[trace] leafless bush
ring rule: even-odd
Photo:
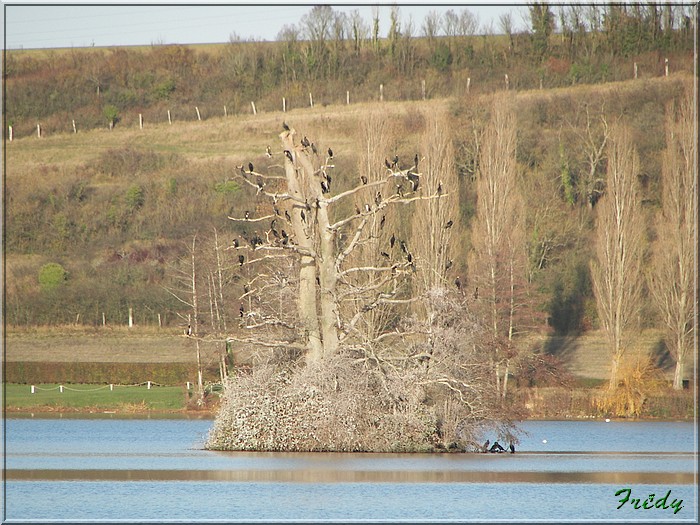
[[[380,357],[368,355],[355,349],[343,349],[334,356],[315,363],[272,361],[255,367],[250,375],[232,376],[226,385],[224,400],[206,446],[211,449],[271,451],[348,451],[403,452],[446,450],[467,450],[480,440],[485,430],[515,441],[509,421],[504,417],[495,392],[488,390],[494,381],[487,381],[490,367],[480,343],[481,328],[462,300],[453,292],[442,289],[432,291],[428,299],[439,316],[426,340],[419,339]],[[416,323],[413,329],[422,330],[424,326]]]

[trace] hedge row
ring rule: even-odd
[[[148,381],[167,386],[181,385],[189,381],[196,382],[197,372],[195,363],[122,363],[100,362],[5,362],[4,367],[4,381],[8,383],[29,384],[55,383],[116,384],[136,384]],[[213,367],[204,370],[204,381],[218,381],[218,370]]]

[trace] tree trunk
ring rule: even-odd
[[[292,214],[292,226],[298,246],[302,252],[300,259],[298,307],[306,341],[307,351],[306,359],[309,364],[322,360],[324,353],[323,342],[321,336],[318,311],[316,282],[317,272],[314,242],[312,234],[315,223],[316,208],[307,208],[304,203],[308,204],[307,188],[301,183],[305,180],[299,177],[297,170],[303,168],[298,164],[302,153],[294,145],[293,131],[285,131],[280,134],[284,149],[292,154],[295,162],[285,159],[285,171],[289,193],[295,202]],[[301,219],[303,212],[305,219]]]
[[[198,324],[199,320],[198,311],[198,298],[197,291],[196,268],[196,235],[192,238],[191,255],[191,282],[192,304],[192,332],[195,337],[196,357],[197,364],[198,384],[197,394],[198,398],[198,404],[203,404],[204,400],[203,371],[202,373],[201,353],[199,339]]]

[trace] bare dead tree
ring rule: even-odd
[[[191,244],[187,244],[187,258],[180,260],[176,266],[170,267],[173,278],[173,285],[164,289],[187,307],[187,319],[188,325],[184,332],[186,336],[192,338],[195,346],[197,369],[197,402],[201,405],[204,401],[203,367],[200,344],[201,340],[200,331],[200,309],[198,279],[197,248],[197,234],[193,234]]]
[[[281,135],[282,153],[268,151],[270,166],[256,171],[252,163],[238,168],[235,175],[256,192],[256,198],[268,203],[231,220],[256,229],[230,246],[248,288],[247,304],[241,304],[241,327],[252,334],[247,339],[234,334],[231,338],[269,348],[295,348],[303,350],[306,365],[285,378],[284,396],[278,400],[298,424],[310,425],[317,436],[324,433],[331,442],[341,438],[318,426],[318,421],[288,400],[313,387],[321,413],[331,405],[349,407],[342,425],[354,420],[350,435],[357,431],[359,409],[378,421],[393,413],[392,432],[433,421],[436,411],[422,400],[442,389],[439,399],[456,403],[452,413],[463,422],[462,435],[474,433],[473,421],[485,418],[478,404],[486,408],[493,396],[477,396],[491,386],[474,383],[481,375],[469,376],[466,371],[477,364],[466,355],[485,357],[477,327],[466,321],[461,330],[470,333],[471,346],[465,349],[453,345],[467,341],[466,336],[455,339],[448,354],[466,356],[450,373],[445,356],[434,372],[423,366],[427,353],[424,345],[431,333],[439,339],[439,325],[427,326],[421,317],[404,315],[431,282],[444,285],[450,246],[429,245],[433,253],[421,249],[405,224],[397,224],[397,208],[428,213],[424,221],[438,221],[438,241],[449,242],[449,231],[457,219],[455,214],[456,184],[449,189],[446,182],[455,179],[449,136],[442,134],[428,143],[425,156],[414,155],[406,161],[385,151],[392,135],[381,117],[373,116],[365,124],[358,174],[349,178],[352,187],[338,192],[335,185],[335,160],[338,154],[285,125]],[[229,383],[222,433],[227,441],[233,435],[225,430],[226,425],[238,425],[230,410],[250,410],[251,423],[261,415],[255,407],[241,408],[230,399],[237,398],[244,404],[252,402],[235,381]],[[290,277],[286,288],[294,291],[295,301],[276,305],[270,292],[278,289],[273,276],[284,275],[284,264]],[[427,135],[446,127],[431,121]],[[266,443],[292,439],[284,432]],[[282,168],[284,176],[263,174]],[[358,374],[365,379],[364,391],[358,384]],[[496,420],[498,413],[491,408],[489,421]],[[374,433],[372,423],[362,432]],[[438,277],[421,278],[424,271]],[[458,294],[453,287],[445,293]],[[355,445],[344,443],[342,450]]]
[[[692,98],[687,94],[677,109],[672,105],[667,108],[666,127],[666,149],[664,153],[662,171],[662,209],[657,219],[657,239],[653,257],[653,269],[650,276],[651,291],[665,323],[667,346],[676,363],[673,384],[673,389],[681,389],[684,373],[684,363],[693,348],[694,316],[695,255],[697,249],[695,234],[697,223],[697,211],[694,199],[697,195],[697,145],[693,127],[694,118]]]
[[[382,241],[379,232],[388,231],[385,222],[392,207],[430,198],[408,188],[406,194],[388,193],[386,188],[394,188],[397,181],[404,181],[411,189],[409,168],[403,169],[397,163],[368,171],[355,179],[357,185],[337,194],[333,183],[334,155],[331,148],[325,150],[305,137],[299,139],[295,130],[286,128],[281,134],[283,165],[273,164],[269,168],[283,168],[284,176],[265,175],[248,167],[242,166],[236,175],[256,191],[258,198],[269,200],[274,211],[255,217],[249,212],[246,217],[229,217],[234,221],[271,227],[262,233],[259,229],[235,247],[242,270],[267,262],[294,257],[298,271],[296,310],[299,316],[296,322],[286,322],[271,308],[265,326],[283,326],[292,330],[286,338],[269,342],[273,347],[294,344],[305,349],[307,363],[317,362],[336,353],[340,344],[360,346],[367,333],[361,329],[379,306],[405,303],[408,299],[401,298],[397,282],[407,276],[412,268],[408,258],[393,263],[384,259],[377,248]],[[252,302],[247,317],[263,318]],[[358,198],[363,205],[348,206],[343,203]],[[290,233],[280,234],[280,225],[289,226]],[[354,302],[354,308],[349,310],[343,306],[346,301]],[[356,277],[361,274],[365,275],[360,286]],[[366,253],[377,252],[368,260]],[[258,305],[268,304],[259,300]]]
[[[617,388],[620,364],[628,344],[629,334],[639,308],[642,285],[641,269],[644,238],[644,222],[639,201],[637,175],[639,167],[639,159],[628,129],[619,125],[611,130],[608,145],[608,163],[606,183],[606,193],[599,204],[596,228],[596,258],[591,264],[592,281],[600,319],[609,342],[612,359],[609,390]]]

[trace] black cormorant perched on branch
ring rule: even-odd
[[[244,264],[245,258],[243,255],[240,255],[238,256],[239,266],[242,266]]]
[[[365,175],[361,175],[360,179],[361,179],[362,184],[365,185],[368,183],[368,180],[366,176]]]
[[[445,225],[445,229],[448,229],[452,227],[453,225],[453,221],[450,219]]]
[[[389,159],[385,159],[385,164],[386,168],[391,170],[392,168],[391,163],[387,160]]]
[[[455,285],[457,289],[461,291],[461,287],[462,287],[461,281],[459,276],[457,276],[454,282]]]
[[[254,164],[253,166],[252,162],[249,162],[248,166],[250,174],[251,173],[254,171]]]
[[[331,148],[329,147],[327,151],[329,158],[333,158],[333,152]]]
[[[293,162],[293,157],[290,151],[288,150],[284,150],[284,153],[287,158],[290,162]]]
[[[290,131],[290,129],[286,122],[283,122],[282,126],[285,131]]]

